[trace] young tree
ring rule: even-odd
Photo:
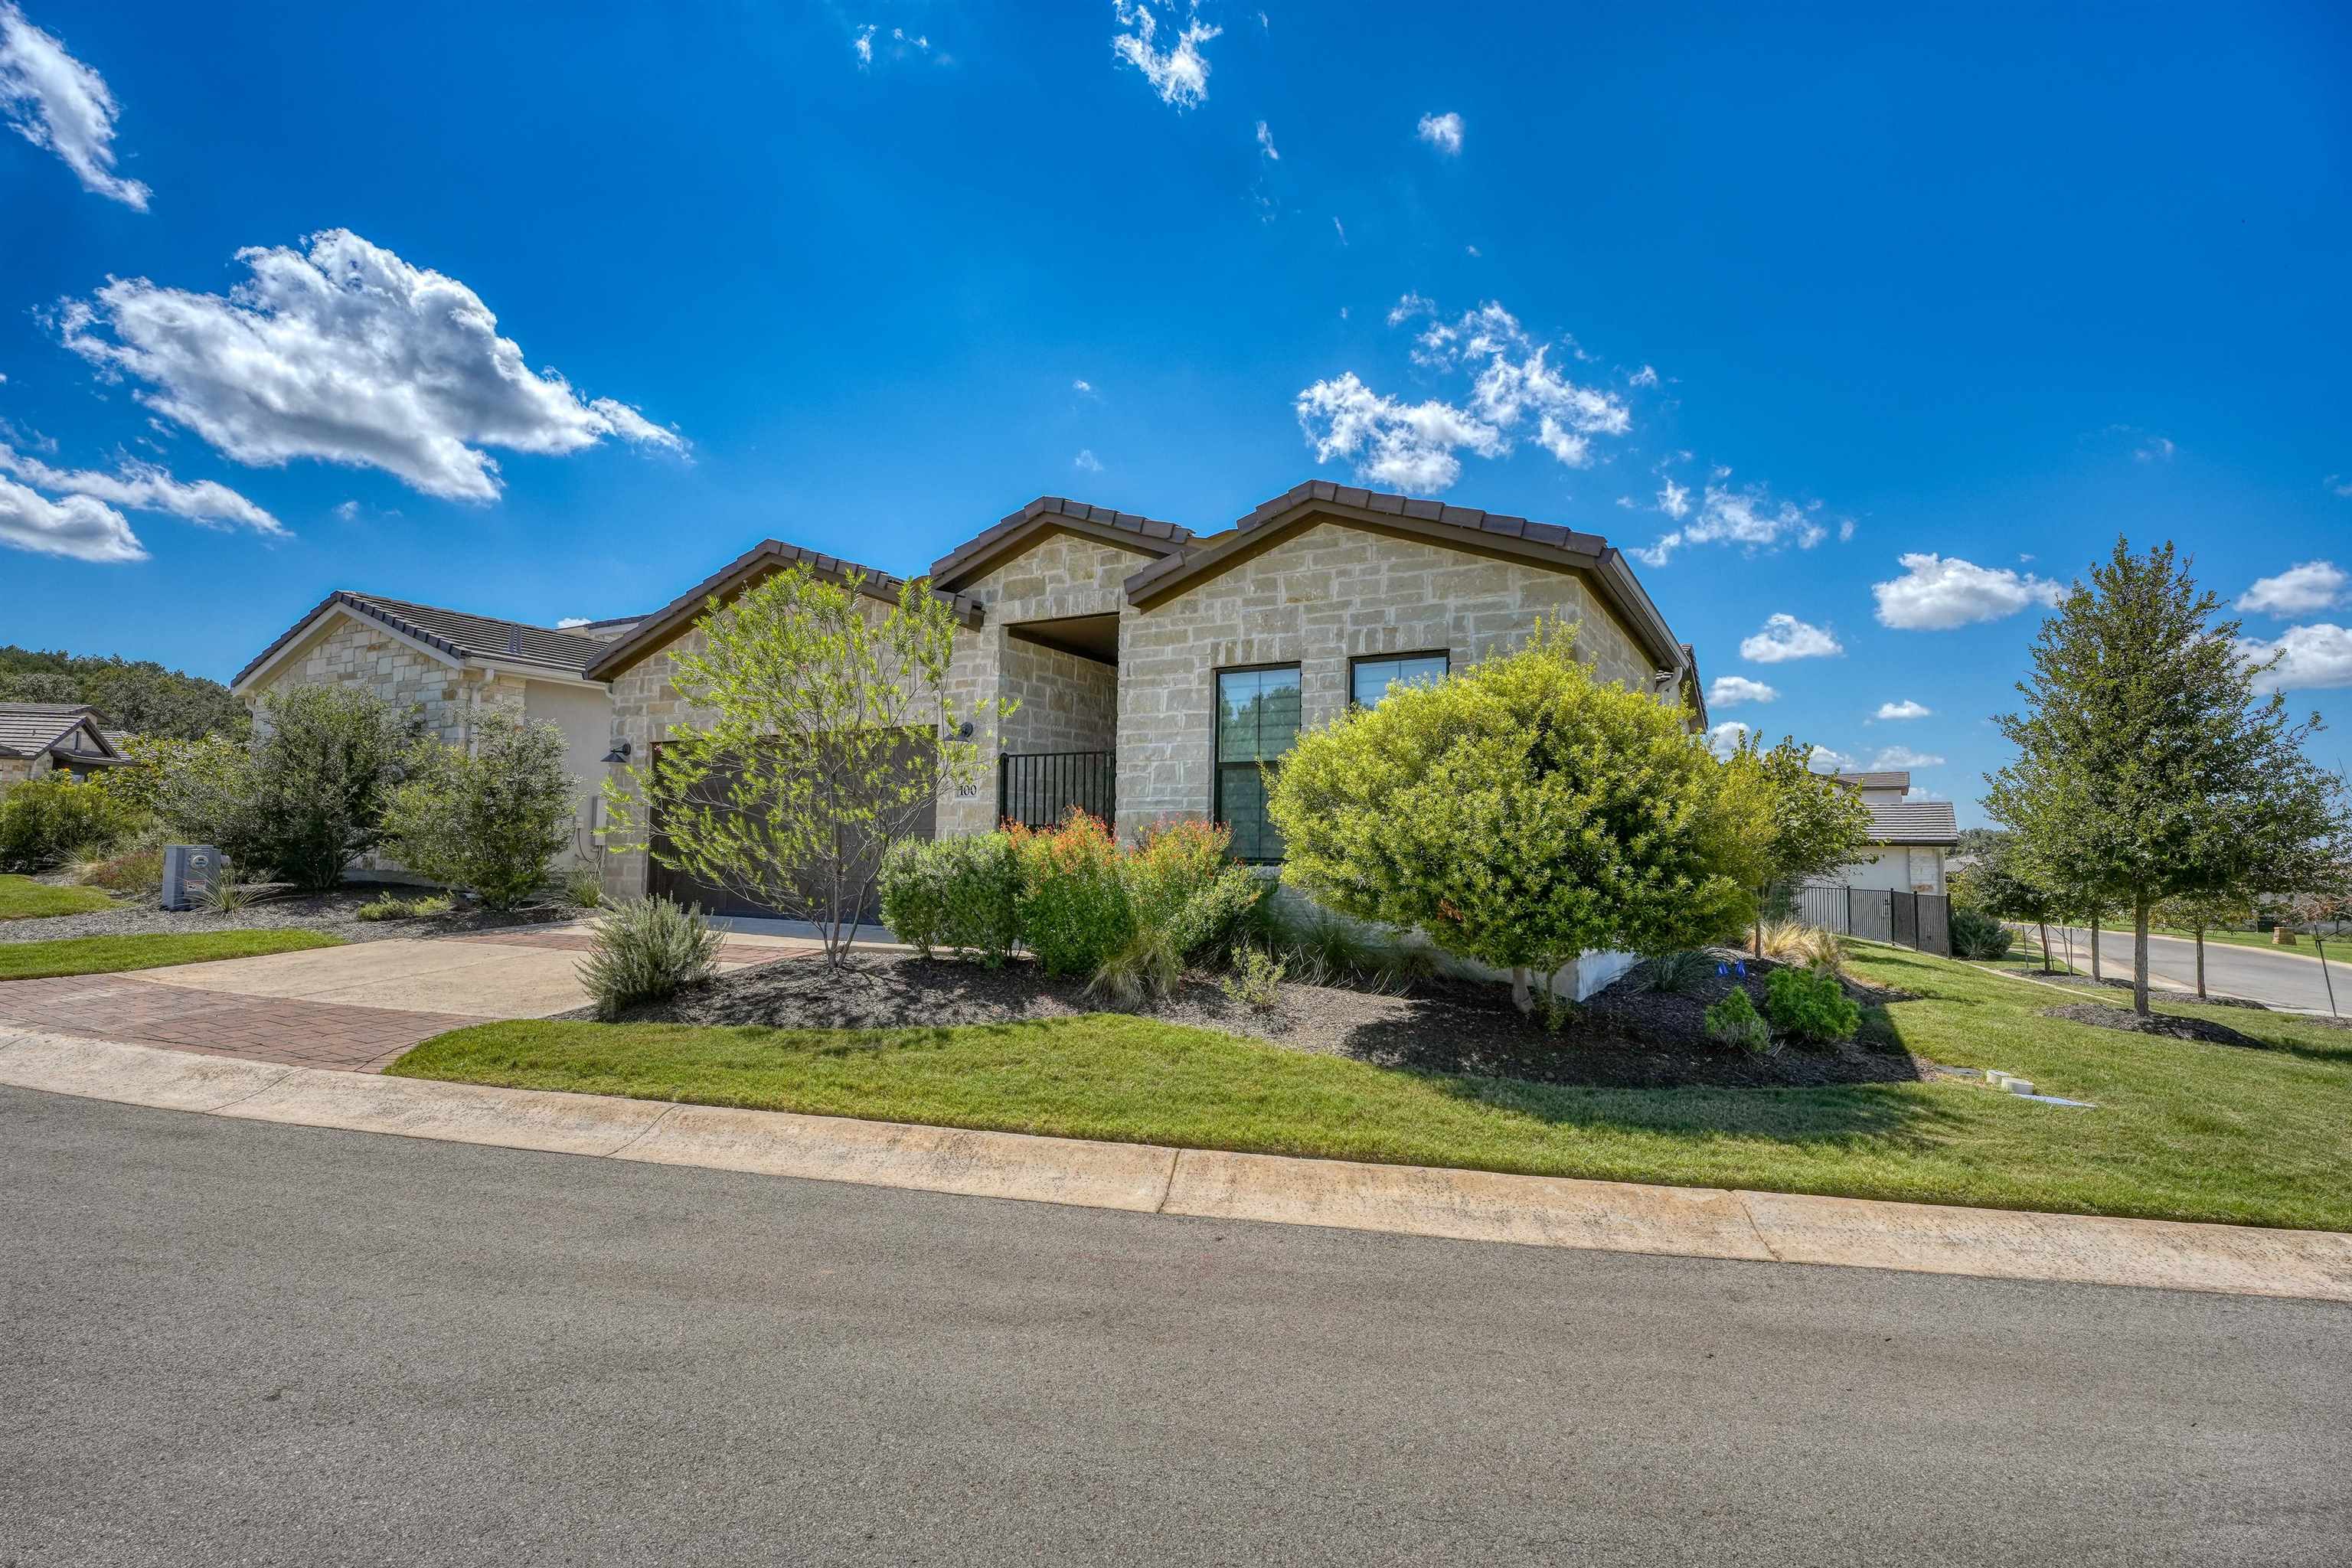
[[[1955,900],[2002,921],[2031,921],[2036,925],[2045,973],[2052,970],[2048,928],[2050,921],[2064,913],[2058,897],[2048,889],[2030,879],[2021,868],[2022,857],[2014,834],[1990,834],[1979,841],[1976,863],[1956,877],[1953,890]]]
[[[567,768],[563,731],[552,724],[528,725],[504,711],[492,711],[478,721],[471,750],[428,741],[412,763],[409,777],[392,793],[383,819],[385,847],[405,868],[446,885],[471,889],[492,910],[510,910],[544,883],[550,864],[567,844],[576,780]]]
[[[259,720],[265,734],[253,751],[245,795],[236,807],[235,840],[219,845],[236,866],[267,866],[304,890],[333,889],[353,859],[374,849],[383,840],[383,815],[392,792],[402,780],[423,728],[422,716],[358,689],[304,685],[263,698]]]
[[[2196,992],[2200,1001],[2207,998],[2205,963],[2205,932],[2209,927],[2245,918],[2251,910],[2251,898],[2244,890],[2229,887],[2176,895],[2161,902],[2157,912],[2167,923],[2191,930],[2195,946]]]
[[[2241,654],[2236,621],[2213,624],[2217,600],[2196,587],[2168,544],[2137,556],[2121,538],[2108,561],[2093,568],[2089,585],[2077,583],[2038,637],[2023,710],[1998,720],[2018,756],[1990,779],[1989,813],[2019,833],[2038,880],[2079,896],[2095,910],[2108,905],[2130,910],[2134,931],[2134,1007],[2148,1015],[2147,934],[2151,909],[2164,898],[2226,886],[2250,873],[2301,863],[2315,844],[2335,841],[2344,829],[2337,782],[2305,758],[2301,744],[2319,721],[2291,721],[2280,694],[2257,702],[2252,688],[2262,669]]]
[[[665,739],[658,763],[630,766],[605,784],[608,847],[646,849],[656,860],[750,902],[779,909],[818,926],[829,966],[845,962],[887,851],[909,835],[941,792],[980,784],[978,748],[958,733],[965,719],[993,722],[1013,710],[1011,702],[985,702],[978,713],[962,714],[945,689],[956,627],[952,613],[922,579],[904,584],[895,606],[883,613],[861,591],[861,575],[833,583],[799,565],[758,584],[726,606],[715,601],[697,624],[701,636],[676,656],[671,681],[688,705],[709,715],[708,723],[677,725]]]
[[[1573,626],[1539,626],[1529,645],[1433,686],[1394,689],[1379,706],[1349,713],[1301,738],[1278,771],[1267,809],[1287,845],[1286,881],[1343,916],[1424,931],[1442,950],[1512,972],[1514,1002],[1532,1012],[1531,973],[1548,977],[1583,951],[1618,949],[1652,956],[1707,942],[1744,924],[1748,847],[1718,782],[1718,765],[1676,710],[1596,678],[1573,654]]]
[[[1767,751],[1751,732],[1725,763],[1721,786],[1734,801],[1746,849],[1745,883],[1756,895],[1759,910],[1753,933],[1755,952],[1761,957],[1761,906],[1770,889],[1835,872],[1854,859],[1868,842],[1873,817],[1857,792],[1809,767],[1811,747],[1788,737]]]

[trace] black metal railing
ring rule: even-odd
[[[1949,897],[1899,890],[1854,888],[1832,884],[1809,883],[1799,886],[1794,914],[1801,923],[1861,938],[1897,944],[1949,957]]]
[[[1000,823],[1016,822],[1033,828],[1046,828],[1061,821],[1074,805],[1110,824],[1114,815],[1116,778],[1115,752],[1106,751],[1002,755],[1000,761],[997,817]]]

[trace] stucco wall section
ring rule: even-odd
[[[1118,742],[1119,781],[1118,832],[1127,837],[1155,820],[1207,817],[1213,801],[1214,672],[1220,668],[1271,664],[1300,665],[1304,728],[1328,723],[1346,709],[1353,658],[1444,649],[1454,671],[1523,643],[1541,618],[1577,622],[1579,656],[1594,662],[1601,678],[1649,692],[1655,664],[1578,574],[1483,556],[1333,522],[1318,523],[1230,570],[1143,612],[1129,607],[1122,628]]]

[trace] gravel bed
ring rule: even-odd
[[[1516,1012],[1502,987],[1433,981],[1402,995],[1284,982],[1271,1007],[1256,1008],[1232,1001],[1209,979],[1196,976],[1147,1014],[1168,1022],[1222,1030],[1296,1049],[1418,1069],[1586,1086],[1643,1088],[1694,1084],[1762,1087],[1918,1080],[1925,1066],[1882,1036],[1839,1047],[1786,1048],[1759,1057],[1707,1042],[1697,1019],[1731,985],[1746,984],[1760,1008],[1765,965],[1749,960],[1748,977],[1714,976],[1690,995],[1664,995],[1622,981],[1580,1007],[1557,1035]],[[1047,977],[1029,960],[1014,958],[997,969],[900,952],[859,952],[836,974],[814,959],[787,960],[730,973],[689,988],[668,1002],[629,1010],[621,1021],[835,1028],[971,1025],[1068,1016],[1113,1009],[1077,981]],[[1855,989],[1867,1005],[1893,994]]]
[[[0,944],[76,937],[152,934],[295,928],[323,931],[352,942],[447,935],[574,919],[582,912],[562,904],[499,913],[462,908],[448,917],[363,922],[355,914],[359,907],[388,893],[409,898],[429,889],[348,885],[329,893],[301,894],[286,888],[258,888],[255,902],[234,913],[223,914],[206,910],[166,911],[143,900],[127,900],[110,909],[80,914],[0,921]]]

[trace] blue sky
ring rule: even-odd
[[[2333,721],[2315,751],[2344,767],[2352,711],[2352,19],[2333,5],[2066,10],[1757,8],[1127,5],[205,7],[0,4],[0,640],[153,658],[224,678],[329,590],[345,586],[547,623],[646,610],[767,535],[911,571],[1037,494],[1066,494],[1211,531],[1307,477],[1400,488],[1600,532],[1652,561],[1638,571],[1706,673],[1772,689],[1714,712],[1867,762],[1908,751],[1922,787],[1973,808],[2043,595],[2113,542],[2176,539],[2225,600],[2255,591],[2247,632],[2290,649],[2292,700]]]

